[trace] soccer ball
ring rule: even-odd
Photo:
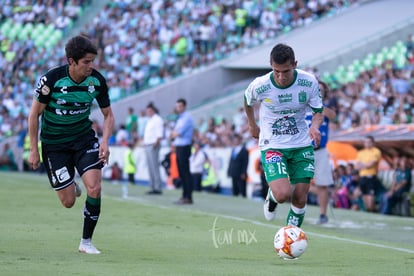
[[[293,259],[297,258],[303,254],[307,248],[308,243],[307,242],[307,237],[304,231],[300,228],[296,226],[285,226],[278,230],[274,238],[274,247],[277,253],[281,258],[288,259]]]

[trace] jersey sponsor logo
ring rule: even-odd
[[[66,103],[67,102],[63,99],[58,99],[56,103],[59,105],[65,105]]]
[[[271,88],[270,84],[265,84],[267,85],[263,85],[255,89],[255,91],[257,94],[261,94],[271,89]]]
[[[57,109],[55,109],[55,113],[58,115],[66,115],[67,114],[67,110]]]
[[[57,109],[55,109],[55,113],[58,115],[77,115],[82,114],[88,112],[89,109],[87,107],[86,109],[74,110]]]
[[[43,85],[41,89],[41,93],[46,96],[47,95],[50,93],[50,89],[47,85]]]
[[[70,176],[68,170],[66,166],[63,167],[55,171],[55,174],[58,182],[61,183],[62,183],[70,179]]]
[[[94,149],[90,149],[85,152],[87,153],[91,153],[99,151],[99,149],[95,148]]]
[[[60,90],[60,92],[64,93],[62,94],[67,94],[68,93],[67,89],[68,87],[67,86],[63,86]]]
[[[287,110],[283,110],[276,113],[284,115],[295,114],[297,113],[301,110],[295,110],[289,109]]]
[[[298,79],[298,84],[299,86],[310,87],[312,86],[312,82],[306,79]]]
[[[281,152],[275,151],[266,151],[265,156],[265,161],[267,164],[281,162],[283,154]]]
[[[277,119],[273,124],[272,127],[272,134],[275,135],[294,135],[299,133],[299,131],[296,124],[295,119],[292,117],[285,116],[285,117]]]
[[[45,76],[41,77],[38,83],[37,88],[37,89],[41,89],[45,84],[47,82],[47,78],[48,77]]]
[[[278,95],[279,103],[283,103],[292,102],[292,94],[280,94],[282,95]]]
[[[75,115],[82,114],[88,112],[89,109],[87,107],[86,109],[74,110],[70,110],[69,113],[71,115]]]
[[[88,152],[85,153],[90,153],[99,151],[99,143],[94,143],[93,148],[86,151]]]

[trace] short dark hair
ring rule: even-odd
[[[295,58],[295,54],[292,48],[286,44],[280,43],[276,45],[275,45],[271,51],[270,58],[270,63],[283,64],[287,62],[288,61],[292,64],[296,61]]]
[[[321,80],[318,80],[318,82],[323,88],[323,90],[321,94],[322,94],[322,98],[325,99],[327,96],[329,91],[329,87],[327,83]]]
[[[159,112],[158,108],[155,106],[153,102],[149,102],[146,108],[152,109],[154,112],[158,114]]]
[[[180,98],[175,102],[183,104],[185,107],[187,104],[187,103],[185,99],[184,98]]]
[[[375,141],[375,140],[373,136],[369,135],[368,135],[364,138],[369,139],[373,144]]]
[[[84,57],[89,53],[97,55],[97,48],[92,42],[89,38],[83,35],[77,35],[79,36],[72,37],[67,43],[65,47],[66,57],[67,59],[71,58],[77,63],[80,59]]]

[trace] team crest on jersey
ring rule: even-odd
[[[306,97],[306,93],[305,91],[301,91],[299,94],[299,102],[302,103],[306,102],[307,96]]]
[[[42,94],[46,96],[47,95],[50,93],[50,89],[47,85],[43,85],[45,86],[42,86],[41,91]]]
[[[89,85],[88,88],[88,92],[91,93],[95,92],[95,86],[91,85]]]
[[[265,161],[267,164],[272,163],[276,163],[281,162],[283,154],[281,152],[275,151],[267,151],[265,154]]]
[[[305,171],[314,172],[314,166],[311,164],[310,164],[305,168],[304,169]]]

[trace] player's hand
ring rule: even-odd
[[[321,138],[321,134],[318,128],[314,127],[310,127],[309,131],[309,135],[312,140],[314,141],[314,145],[316,148],[319,147]]]
[[[30,152],[29,159],[29,163],[33,170],[35,170],[39,168],[40,164],[40,156],[38,150],[31,150]]]
[[[254,125],[249,125],[249,130],[252,137],[257,139],[259,138],[260,130],[260,129],[257,124],[252,124]]]
[[[110,153],[107,144],[102,143],[99,148],[99,156],[100,162],[101,162],[105,165],[109,164],[108,163]]]

